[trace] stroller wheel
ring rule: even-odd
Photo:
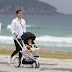
[[[38,63],[37,66],[38,69],[40,67],[40,63]]]
[[[33,67],[32,63],[31,66],[32,67]]]
[[[34,61],[32,65],[31,65],[33,68],[37,68],[37,63],[35,62]]]
[[[16,57],[14,60],[14,65],[15,67],[19,67],[21,63],[21,60],[20,62],[19,57]]]

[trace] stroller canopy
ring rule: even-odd
[[[27,41],[29,39],[35,40],[36,36],[32,33],[31,32],[27,32],[25,33],[21,36],[22,40]]]

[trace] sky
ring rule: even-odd
[[[39,0],[42,1],[46,2],[53,6],[57,8],[57,11],[63,13],[68,14],[72,14],[72,0]]]

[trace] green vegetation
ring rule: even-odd
[[[64,59],[72,59],[72,53],[64,53],[66,54],[62,53],[55,53],[43,52],[39,52],[40,56],[40,57],[51,58]],[[0,50],[0,55],[11,55],[13,51],[13,50],[1,49]]]
[[[39,53],[41,57],[50,58],[63,59],[72,59],[72,53],[62,54],[64,53],[60,54],[62,53],[51,53],[45,52],[41,52]]]
[[[0,49],[0,55],[11,55],[13,51],[11,50],[4,49]]]

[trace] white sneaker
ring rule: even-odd
[[[10,64],[12,62],[12,58],[9,58],[8,63]]]

